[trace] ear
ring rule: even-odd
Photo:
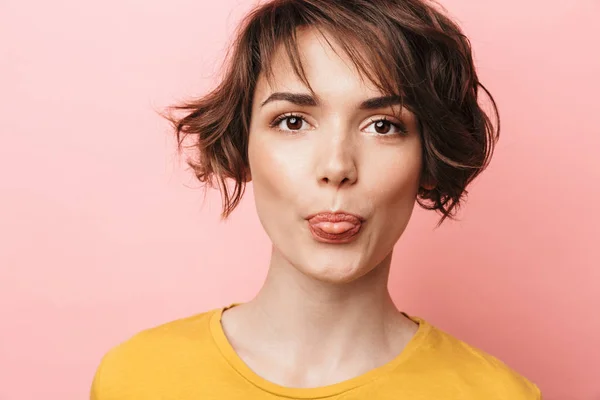
[[[421,177],[420,187],[425,189],[428,190],[432,190],[436,188],[436,185],[434,179],[427,174],[423,174],[422,179]]]
[[[251,171],[249,165],[245,170],[245,177],[244,182],[247,183],[252,181],[252,176]]]

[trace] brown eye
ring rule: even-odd
[[[302,128],[302,119],[294,116],[292,116],[286,118],[286,125],[289,130],[298,130]]]
[[[309,125],[302,116],[296,115],[291,115],[289,114],[281,116],[274,121],[270,126],[280,131],[289,132],[297,132],[308,128]],[[303,125],[306,124],[306,126]]]
[[[375,128],[376,132],[381,134],[385,134],[389,132],[391,127],[392,126],[390,122],[386,120],[380,120],[376,122],[375,123]]]
[[[378,118],[380,119],[371,120],[371,123],[367,127],[366,133],[370,133],[385,136],[402,135],[407,133],[406,127],[403,124],[390,121],[384,118]]]

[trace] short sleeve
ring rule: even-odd
[[[103,358],[94,375],[91,387],[90,394],[90,400],[107,400],[101,395],[102,389],[102,382],[101,384],[102,376],[102,371],[104,362]]]

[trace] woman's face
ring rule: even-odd
[[[419,185],[422,162],[421,144],[415,116],[395,102],[377,101],[383,95],[357,72],[341,48],[332,49],[313,29],[298,32],[299,46],[306,75],[318,98],[314,98],[293,71],[282,47],[273,60],[274,84],[270,87],[263,75],[259,77],[254,96],[249,141],[249,161],[258,215],[280,258],[305,274],[327,282],[348,282],[367,274],[388,256],[407,225],[414,206]]]

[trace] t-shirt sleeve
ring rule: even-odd
[[[533,384],[534,388],[535,393],[536,391],[536,395],[535,399],[538,400],[543,400],[543,397],[541,391],[537,385]]]
[[[103,357],[95,372],[92,382],[90,392],[90,400],[120,400],[128,397],[123,392],[119,380],[114,378],[120,375],[119,363],[114,359],[118,358],[116,352],[117,348],[113,348]],[[115,368],[118,372],[115,372]]]
[[[104,362],[104,358],[98,367],[95,372],[92,383],[90,393],[90,400],[109,400],[102,396],[102,371]]]

